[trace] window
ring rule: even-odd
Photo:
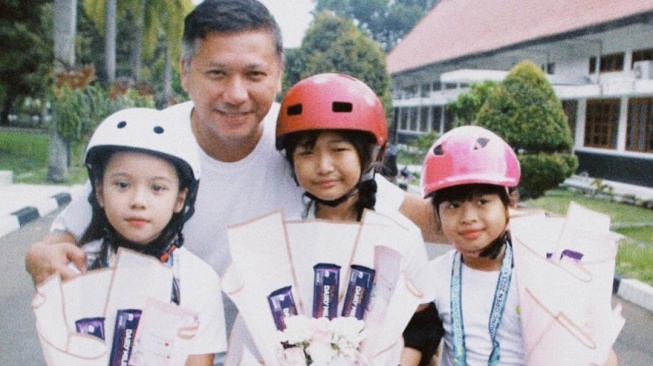
[[[430,89],[431,85],[429,84],[422,84],[420,90],[421,88],[421,92],[420,96],[423,98],[429,97],[430,95],[431,90]]]
[[[645,50],[641,50],[633,51],[632,56],[632,61],[631,68],[635,68],[634,67],[635,62],[653,60],[653,49],[643,49]]]
[[[606,72],[623,71],[624,63],[624,53],[616,53],[612,54],[602,55],[600,59],[600,72]],[[590,57],[589,64],[589,73],[592,74],[596,72],[597,64],[596,66],[597,58],[595,57]]]
[[[429,108],[425,106],[424,107],[420,107],[420,113],[419,120],[420,118],[419,125],[419,131],[422,132],[426,132],[428,131],[429,119]]]
[[[432,120],[431,131],[434,131],[439,134],[440,132],[440,128],[442,117],[442,107],[438,106],[432,106],[431,109],[432,116]]]
[[[408,129],[408,108],[401,108],[400,110],[400,114],[399,118],[400,122],[399,127],[400,130],[405,131]]]
[[[568,118],[568,124],[570,128],[573,137],[575,135],[576,123],[578,103],[576,100],[566,100],[562,102],[562,106],[565,113]]]
[[[584,146],[590,147],[609,148],[614,149],[616,146],[617,132],[619,113],[619,107],[620,103],[619,99],[605,99],[601,100],[588,100],[587,104],[585,134]]]
[[[551,75],[555,74],[555,69],[556,63],[554,62],[550,62],[546,64],[545,69],[545,73]]]
[[[653,152],[653,98],[633,98],[629,100],[626,149],[629,151],[646,152]]]
[[[409,116],[408,121],[409,119],[409,125],[408,129],[411,131],[417,131],[418,115],[418,108],[416,107],[413,107],[409,108]]]

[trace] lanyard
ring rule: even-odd
[[[510,242],[505,244],[506,250],[502,261],[489,320],[488,323],[488,328],[492,343],[492,351],[488,361],[488,366],[494,366],[498,365],[500,357],[500,346],[497,340],[497,335],[507,299],[512,273],[512,250]],[[462,310],[462,255],[458,252],[454,254],[452,270],[451,287],[450,291],[451,297],[452,334],[453,341],[454,365],[459,366],[466,366],[466,351],[464,329]]]

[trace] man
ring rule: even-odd
[[[293,180],[284,159],[274,149],[274,135],[278,104],[274,103],[274,98],[281,89],[283,66],[283,46],[279,27],[264,5],[255,0],[228,0],[224,1],[204,0],[185,20],[181,66],[182,84],[192,101],[170,107],[165,110],[190,127],[199,145],[203,172],[194,216],[186,225],[184,231],[188,248],[209,263],[221,275],[230,261],[227,240],[227,225],[246,221],[282,208],[288,216],[297,215],[302,210],[301,191]],[[74,243],[83,235],[90,217],[90,205],[82,198],[73,202],[53,223],[53,231],[38,242],[31,245],[26,256],[26,267],[36,285],[57,271],[64,279],[74,276],[78,273],[68,265],[71,261],[80,271],[84,271],[84,253]],[[423,232],[435,232],[436,223],[428,202],[415,195],[406,195],[381,178],[377,178],[379,185],[379,200],[399,206],[404,214],[420,226]]]

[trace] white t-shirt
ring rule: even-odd
[[[462,309],[467,357],[467,365],[472,366],[487,366],[489,357],[492,350],[492,343],[488,328],[488,322],[494,297],[499,271],[482,271],[473,269],[463,264],[461,276],[462,284]],[[450,291],[453,257],[456,251],[452,250],[430,261],[431,275],[434,279],[436,284],[435,292],[437,297],[434,302],[436,306],[445,331],[443,342],[441,366],[453,366],[453,353],[451,303]],[[520,323],[518,290],[514,271],[513,270],[507,301],[497,336],[500,346],[500,366],[513,366],[524,365],[524,347]]]
[[[210,157],[197,145],[200,154],[201,174],[198,195],[195,205],[195,213],[185,225],[183,232],[185,237],[184,246],[213,267],[218,274],[223,274],[231,260],[228,248],[227,226],[248,221],[276,210],[283,210],[287,219],[299,219],[303,210],[302,189],[297,185],[292,177],[290,167],[284,157],[275,149],[275,130],[279,104],[275,102],[264,120],[264,134],[252,153],[240,161],[229,163],[218,161]],[[65,231],[73,234],[79,241],[90,222],[92,211],[87,199],[91,184],[87,184],[85,193],[79,198],[70,203],[64,211],[56,217],[51,227],[53,231]],[[397,210],[403,201],[404,192],[377,174],[377,206]],[[190,117],[193,106],[193,102],[187,102],[168,107],[165,111],[172,114],[174,118],[191,129]]]
[[[227,346],[224,310],[222,304],[222,293],[219,278],[213,269],[206,263],[189,251],[182,247],[174,251],[175,260],[179,263],[179,280],[180,306],[190,310],[198,314],[199,322],[199,328],[197,334],[190,340],[189,351],[190,355],[210,354],[226,352]],[[96,257],[101,245],[101,239],[85,244],[82,248],[91,257]]]

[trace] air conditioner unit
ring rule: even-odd
[[[653,78],[653,61],[649,60],[645,61],[638,61],[634,63],[633,71],[637,79],[649,79]]]

